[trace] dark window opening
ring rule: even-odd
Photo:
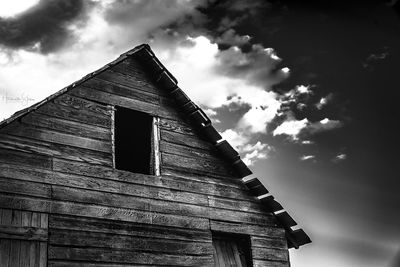
[[[115,168],[121,170],[145,174],[152,174],[153,170],[152,169],[152,117],[148,114],[121,107],[116,107],[115,114],[115,126],[114,130],[115,137],[114,141],[115,151]]]
[[[245,235],[220,233],[213,232],[212,239],[213,239],[214,257],[215,267],[224,266],[249,267],[252,267],[251,246],[251,242],[249,236]]]

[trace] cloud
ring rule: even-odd
[[[298,140],[298,136],[302,130],[306,128],[309,124],[309,122],[307,118],[305,118],[301,120],[290,119],[285,121],[280,125],[273,131],[273,136],[280,135],[286,135],[290,136],[293,140]]]
[[[76,0],[62,0],[58,1],[52,0],[41,0],[38,4],[14,17],[0,18],[0,45],[10,49],[25,49],[33,51],[37,51],[45,54],[56,51],[64,46],[73,36],[69,27],[74,23],[83,23],[86,19],[85,15],[87,11],[94,3],[90,1]]]
[[[303,155],[299,158],[301,162],[302,161],[308,161],[313,160],[314,163],[315,161],[315,155]]]
[[[337,163],[345,160],[346,158],[347,160],[347,155],[343,153],[341,153],[337,155],[331,160],[335,163]]]
[[[343,124],[343,123],[337,120],[331,120],[327,118],[324,119],[317,122],[311,123],[306,129],[306,131],[310,134],[312,134],[324,131],[330,130],[341,127]]]
[[[291,108],[296,108],[301,111],[307,108],[307,104],[303,103],[308,101],[313,92],[311,89],[313,87],[310,85],[297,85],[295,88],[281,95],[280,100],[282,104],[282,108],[281,110],[282,112],[286,111],[290,111],[293,109]]]
[[[6,18],[7,17],[14,17],[35,5],[40,1],[38,0],[25,0],[23,1],[0,1],[0,17]]]
[[[237,46],[239,47],[243,45],[248,44],[251,39],[252,38],[248,35],[245,35],[241,36],[237,34],[236,33],[234,29],[230,28],[221,35],[222,36],[216,37],[215,42],[219,44],[223,44],[231,46]]]
[[[274,151],[273,147],[266,144],[261,143],[259,140],[254,143],[250,143],[252,138],[251,134],[244,132],[237,131],[237,130],[228,129],[221,134],[225,140],[227,140],[241,155],[244,162],[249,165],[253,165],[257,161],[261,159],[266,159],[271,152]]]
[[[312,94],[312,91],[310,90],[310,86],[298,85],[300,86],[296,86],[295,91],[299,94]]]
[[[326,96],[321,98],[319,102],[315,105],[317,109],[321,110],[321,109],[329,103],[333,98],[333,94],[331,93]]]
[[[251,45],[251,51],[244,53],[238,46],[233,46],[227,50],[221,51],[216,56],[220,65],[214,68],[219,74],[244,79],[249,83],[263,87],[267,89],[288,77],[288,73],[282,70],[283,69],[276,70],[277,65],[282,61],[280,60],[273,48],[266,48],[259,44]]]
[[[327,118],[316,122],[311,122],[306,118],[299,120],[294,119],[292,115],[289,115],[287,119],[276,128],[273,132],[273,136],[282,135],[286,135],[290,137],[294,141],[299,141],[300,136],[306,136],[321,132],[330,130],[341,127],[343,123],[337,120],[331,120]]]

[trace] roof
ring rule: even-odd
[[[225,140],[223,140],[221,136],[212,125],[211,121],[200,107],[191,101],[189,97],[179,88],[178,83],[174,76],[167,70],[154,54],[149,45],[142,44],[121,55],[120,57],[101,68],[85,76],[77,81],[39,102],[27,108],[17,112],[7,119],[0,122],[0,129],[14,121],[37,109],[48,102],[65,93],[93,77],[119,63],[129,57],[134,57],[142,64],[149,75],[161,89],[167,91],[186,115],[188,116],[194,127],[198,129],[210,143],[212,143],[225,159],[229,163],[232,165],[246,186],[254,196],[258,197],[265,209],[274,214],[279,224],[285,229],[288,242],[289,248],[293,247],[298,248],[303,245],[311,242],[309,237],[301,228],[291,229],[298,224],[294,220],[275,199],[258,179],[252,175],[252,172],[241,159],[237,151]]]

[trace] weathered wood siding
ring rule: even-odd
[[[274,217],[263,210],[258,200],[250,195],[240,180],[236,178],[232,169],[223,162],[212,145],[202,139],[174,106],[174,102],[155,86],[133,59],[127,59],[82,84],[0,130],[0,208],[44,213],[49,215],[48,266],[139,266],[146,265],[177,266],[213,266],[212,231],[248,234],[251,238],[252,254],[254,266],[289,266],[288,253],[284,230],[276,226]],[[114,169],[112,165],[111,116],[114,105],[135,109],[159,117],[161,165],[161,176],[156,176],[131,173]]]

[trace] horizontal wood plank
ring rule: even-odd
[[[271,217],[266,215],[243,212],[235,210],[228,210],[181,203],[175,203],[159,200],[128,196],[78,189],[57,186],[53,186],[52,195],[54,199],[65,201],[67,201],[101,205],[113,207],[129,208],[137,210],[150,211],[168,214],[206,218],[218,220],[245,222],[262,225],[273,225],[274,222]]]
[[[85,123],[68,120],[50,116],[48,115],[32,112],[22,118],[22,122],[23,122],[29,125],[45,128],[63,133],[71,134],[83,137],[91,138],[109,141],[111,140],[111,133],[110,129],[107,129],[93,125],[85,124]]]
[[[161,140],[171,143],[172,143],[184,146],[189,147],[199,148],[208,151],[216,151],[216,148],[210,143],[199,138],[198,137],[185,134],[178,133],[161,129],[160,134]]]
[[[196,134],[192,127],[188,124],[181,120],[177,121],[178,120],[174,120],[163,118],[161,118],[159,122],[159,128],[167,131],[174,132],[181,134],[192,135],[190,136],[195,136]]]
[[[33,139],[65,145],[79,147],[102,152],[111,153],[111,143],[94,139],[84,137],[80,137],[75,135],[58,132],[39,127],[36,127],[25,124],[16,123],[14,122],[13,127],[5,128],[3,132],[13,135],[23,137],[27,137]]]
[[[47,156],[28,153],[17,151],[10,149],[4,149],[0,148],[0,162],[4,163],[19,164],[23,164],[27,166],[40,168],[49,169],[51,168],[52,162],[51,158]]]
[[[201,158],[202,159],[207,159],[207,160],[220,162],[221,164],[225,164],[225,163],[219,155],[213,150],[205,150],[192,147],[189,147],[172,143],[161,140],[160,143],[160,151],[163,152],[167,153],[181,156],[185,157],[189,157],[197,159]]]
[[[160,266],[165,266],[163,265],[145,265],[141,264],[123,263],[105,263],[97,262],[75,261],[55,260],[49,260],[47,266],[52,267],[139,267]]]
[[[81,111],[89,112],[93,114],[104,115],[102,116],[109,117],[110,115],[110,111],[112,110],[108,106],[97,103],[92,102],[75,96],[72,96],[69,92],[59,96],[52,101],[59,106],[63,106]]]
[[[118,95],[136,100],[153,104],[159,104],[160,96],[155,94],[148,93],[148,92],[136,89],[115,83],[111,81],[107,81],[99,79],[95,77],[84,83],[84,86],[92,89],[99,90],[112,94]]]
[[[127,235],[120,235],[80,231],[62,230],[53,229],[51,233],[49,241],[51,245],[93,248],[106,248],[119,250],[140,251],[153,251],[176,254],[203,255],[207,255],[212,254],[212,246],[211,242],[188,241],[152,238]]]
[[[289,253],[287,249],[278,249],[268,248],[252,247],[252,258],[254,259],[258,259],[276,261],[280,261],[287,262],[289,259]]]
[[[211,231],[216,231],[230,233],[238,233],[256,236],[274,237],[279,238],[285,238],[285,229],[277,227],[271,227],[273,226],[268,227],[256,225],[240,223],[235,223],[223,221],[210,220]]]
[[[51,196],[51,189],[49,185],[47,185],[39,183],[35,183],[24,181],[4,178],[0,177],[0,192],[10,193],[23,194],[27,194],[32,196],[45,197],[50,198]]]
[[[290,267],[290,263],[288,262],[273,261],[267,260],[253,260],[253,266],[256,267]]]
[[[133,74],[124,72],[120,66],[121,65],[115,65],[113,69],[102,73],[96,77],[103,80],[115,83],[132,88],[137,90],[151,93],[157,95],[162,94],[161,89],[156,88],[149,80],[144,77],[146,76],[139,77]]]
[[[72,90],[71,89],[71,94],[87,99],[111,105],[121,106],[127,108],[147,113],[156,116],[175,119],[178,115],[177,111],[171,109],[167,109],[161,106],[155,104],[144,102],[139,100],[112,94],[98,90],[91,89],[82,85]]]
[[[212,184],[217,184],[230,187],[241,189],[245,188],[243,183],[242,180],[234,177],[229,176],[225,176],[207,173],[208,174],[202,174],[190,173],[184,172],[170,168],[164,166],[162,173],[163,176],[167,177],[184,179],[190,181],[198,181],[207,183]]]
[[[257,237],[251,237],[251,241],[252,247],[272,248],[285,249],[287,249],[287,242],[286,238],[271,238],[263,237],[265,238]]]
[[[30,139],[30,138],[14,136],[0,133],[0,149],[6,149],[19,152],[24,152],[30,154],[30,157],[38,158],[40,163],[41,162],[45,163],[51,160],[40,160],[41,159],[46,159],[42,156],[48,156],[82,162],[107,166],[112,166],[112,159],[110,153],[95,151],[77,147],[47,142],[45,141]],[[15,161],[16,165],[21,161]],[[22,163],[28,162],[26,160]]]
[[[94,112],[84,111],[68,106],[59,105],[49,102],[44,105],[38,108],[36,112],[61,118],[88,124],[91,125],[95,125],[100,127],[109,128],[111,125],[111,115],[106,115]]]
[[[108,233],[116,235],[127,235],[141,237],[149,237],[161,239],[169,239],[190,241],[211,242],[211,234],[209,230],[188,229],[145,224],[141,224],[119,221],[71,216],[67,216],[52,214],[49,219],[49,224],[51,229],[60,229],[82,231],[101,233]]]
[[[28,181],[79,188],[87,189],[105,192],[117,193],[127,195],[150,198],[188,203],[207,205],[208,201],[207,196],[191,193],[182,192],[163,188],[159,188],[133,184],[124,183],[110,180],[106,180],[62,173],[47,171],[37,169],[33,170],[28,168],[21,167],[17,168],[10,165],[6,165],[0,164],[0,177],[10,178]]]
[[[183,191],[218,196],[227,198],[247,200],[254,202],[259,202],[256,198],[250,195],[248,191],[241,182],[239,183],[235,180],[231,180],[224,183],[217,179],[208,178],[203,176],[197,177],[158,176],[141,174],[123,171],[101,166],[95,166],[83,163],[54,159],[53,164],[53,169],[60,172],[88,176],[121,181],[129,183],[161,187]],[[260,205],[248,204],[255,208]],[[217,198],[214,202],[218,202]]]
[[[197,218],[186,216],[170,215],[153,212],[133,210],[134,209],[115,208],[96,205],[85,205],[76,203],[60,201],[53,201],[15,195],[11,196],[5,195],[0,195],[0,207],[8,209],[17,209],[60,214],[80,216],[84,217],[101,218],[107,219],[141,223],[159,225],[165,225],[173,227],[203,229],[207,229],[209,226],[207,219]]]
[[[191,173],[197,173],[201,174],[208,173],[214,173],[218,175],[234,176],[234,172],[232,167],[229,167],[225,164],[221,162],[215,161],[199,158],[193,158],[176,155],[163,152],[161,153],[162,163],[162,168],[165,166],[176,169],[184,171]]]
[[[51,229],[60,229],[91,232],[100,233],[108,233],[116,235],[127,235],[141,237],[149,237],[161,239],[169,239],[190,241],[211,242],[211,234],[208,230],[190,229],[144,224],[132,223],[130,222],[116,221],[101,219],[90,218],[71,216],[52,214],[49,219],[49,224]]]
[[[197,266],[211,266],[213,263],[213,255],[207,255],[194,256],[188,255],[180,255],[160,253],[152,253],[140,252],[128,253],[124,251],[101,249],[70,248],[50,246],[49,249],[49,259],[55,259],[68,260],[70,259],[86,261],[95,261],[106,262],[125,263],[148,264],[157,264],[161,263],[164,265]]]

